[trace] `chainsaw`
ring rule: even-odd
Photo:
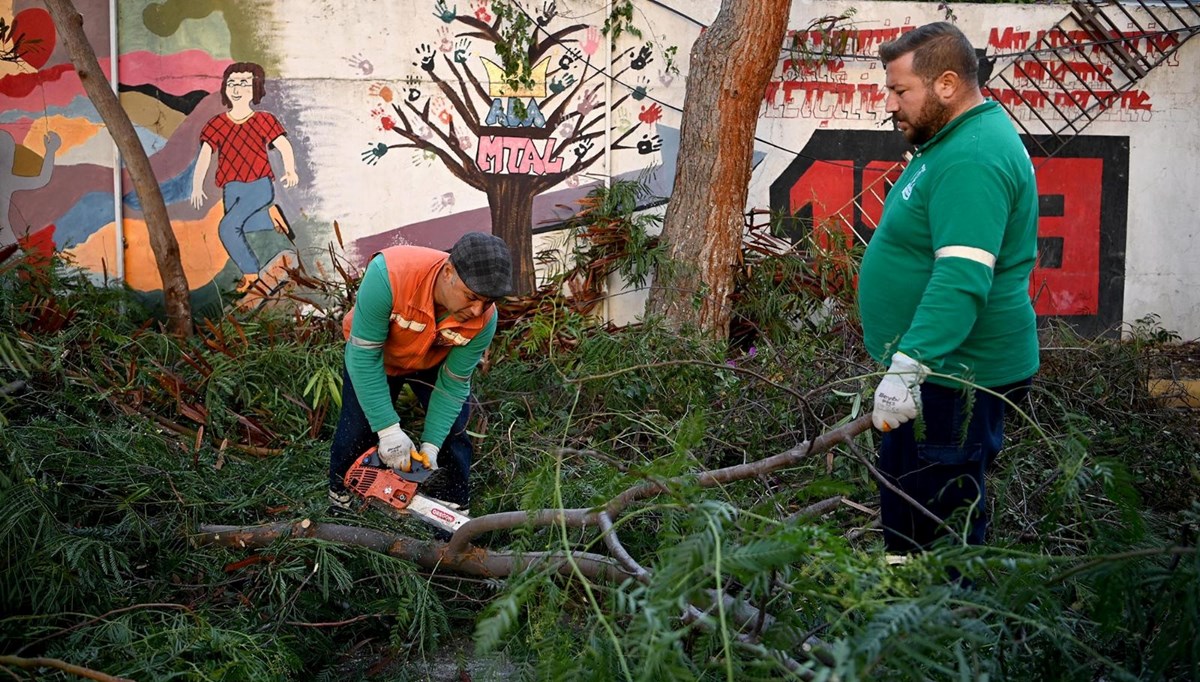
[[[372,447],[353,461],[344,478],[345,487],[369,503],[373,503],[393,516],[411,514],[434,527],[452,534],[470,519],[444,503],[417,493],[418,487],[433,473],[427,455],[413,450],[408,471],[387,467],[378,456],[377,447]]]

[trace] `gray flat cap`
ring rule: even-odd
[[[504,241],[496,236],[479,232],[471,232],[462,236],[450,250],[450,261],[466,286],[480,296],[492,299],[498,299],[512,294],[512,268],[510,252]]]

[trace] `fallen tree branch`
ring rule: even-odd
[[[576,527],[600,526],[600,513],[606,514],[610,520],[615,521],[624,509],[636,502],[667,492],[671,485],[693,482],[701,487],[712,487],[764,475],[795,464],[809,455],[821,453],[840,443],[848,442],[871,427],[870,415],[866,414],[855,420],[784,452],[760,460],[694,474],[687,474],[663,481],[642,482],[626,489],[610,500],[601,510],[577,508],[573,509],[546,509],[535,511],[504,512],[478,517],[463,525],[454,535],[447,546],[451,553],[463,551],[471,540],[487,532],[527,526],[539,527],[558,524]]]
[[[612,522],[606,512],[600,512],[599,519],[603,538],[611,554],[640,582],[649,585],[650,571],[641,566],[628,552],[624,547],[617,536]]]
[[[246,548],[263,548],[283,536],[317,538],[365,547],[411,561],[429,570],[446,569],[463,574],[490,577],[505,576],[541,561],[563,561],[563,554],[543,552],[520,554],[492,551],[469,544],[471,540],[487,532],[528,526],[541,527],[557,524],[573,527],[603,526],[609,548],[618,558],[575,552],[586,577],[612,579],[617,582],[631,576],[637,577],[646,570],[624,551],[612,528],[612,522],[631,504],[666,492],[670,486],[691,481],[702,487],[712,487],[763,475],[797,463],[808,455],[821,453],[840,443],[848,443],[871,426],[868,414],[789,450],[761,460],[661,481],[643,482],[625,489],[601,509],[547,509],[495,513],[473,519],[461,527],[447,543],[421,541],[401,535],[343,525],[315,523],[309,520],[245,527],[213,525],[202,525],[192,541],[199,546],[209,544]],[[570,567],[564,563],[556,568],[561,573],[570,573]]]
[[[793,465],[809,455],[820,454],[841,443],[849,444],[853,438],[870,428],[869,413],[787,451],[756,461],[661,481],[645,481],[626,488],[601,508],[547,509],[490,514],[469,521],[456,532],[448,543],[421,541],[401,535],[356,527],[303,521],[246,527],[203,525],[193,544],[248,548],[265,548],[285,536],[314,538],[360,546],[414,562],[429,571],[446,570],[462,574],[491,577],[506,576],[546,562],[557,562],[553,570],[567,576],[574,574],[572,562],[584,578],[617,583],[632,577],[646,585],[653,575],[623,548],[613,522],[631,504],[662,494],[677,485],[690,482],[703,487],[713,487],[763,475]],[[612,557],[572,550],[516,554],[491,550],[470,544],[472,539],[487,532],[528,526],[543,527],[551,524],[573,527],[597,526]],[[766,649],[758,641],[758,637],[739,631],[753,624],[756,634],[769,629],[776,619],[758,607],[726,595],[717,595],[738,625],[736,645],[780,661],[786,669],[809,680],[801,664],[783,651]],[[790,632],[789,645],[799,647],[804,657],[828,661],[821,648]],[[838,496],[817,503],[789,517],[789,521],[834,509],[843,498]],[[712,628],[711,618],[694,605],[688,605],[680,617],[684,621]]]
[[[802,509],[790,515],[783,520],[784,524],[792,523],[814,517],[819,517],[839,507],[846,498],[840,494],[817,502],[809,505]]]
[[[555,570],[566,576],[573,572],[562,552],[533,552],[517,553],[474,547],[461,551],[450,552],[446,543],[418,540],[398,534],[344,525],[319,523],[306,519],[296,522],[285,522],[248,527],[215,525],[201,525],[199,534],[191,537],[195,546],[212,545],[248,549],[266,548],[282,537],[313,538],[362,547],[410,561],[429,571],[447,570],[467,575],[485,577],[504,577],[543,563],[556,563]],[[590,579],[618,583],[630,576],[615,560],[597,554],[573,552],[574,560],[583,574]]]
[[[112,676],[105,673],[69,663],[58,659],[48,658],[24,658],[7,655],[0,655],[0,667],[12,666],[24,669],[53,668],[81,677],[102,682],[135,682],[131,679]]]
[[[344,620],[332,622],[319,622],[285,621],[285,624],[300,627],[320,628],[327,627],[338,627],[373,618],[385,618],[390,617],[394,614],[378,613],[373,613],[369,614],[363,614]]]

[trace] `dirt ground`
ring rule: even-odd
[[[1151,376],[1157,378],[1184,379],[1200,379],[1200,341],[1189,341],[1181,343],[1165,345],[1154,350],[1152,354]]]

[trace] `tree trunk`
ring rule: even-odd
[[[493,175],[488,178],[487,194],[491,213],[491,225],[492,233],[504,240],[509,247],[513,259],[514,295],[523,296],[533,293],[535,286],[535,274],[531,234],[533,195],[527,186],[533,177],[521,175]]]
[[[723,0],[716,19],[692,46],[681,128],[681,143],[673,192],[666,212],[662,237],[669,261],[658,268],[648,303],[648,312],[661,316],[675,330],[692,323],[712,337],[727,338],[731,311],[729,302],[735,266],[740,249],[756,127],[763,94],[778,59],[788,19],[791,0],[762,0],[758,3]]]
[[[83,19],[71,0],[45,0],[46,5],[74,65],[83,87],[108,129],[126,164],[144,214],[151,245],[163,285],[164,305],[170,332],[181,337],[190,337],[193,329],[188,286],[180,258],[180,253],[158,182],[147,155],[138,138],[130,118],[112,89],[83,30]],[[124,248],[124,244],[117,244],[116,249]],[[118,50],[114,44],[110,49]]]

